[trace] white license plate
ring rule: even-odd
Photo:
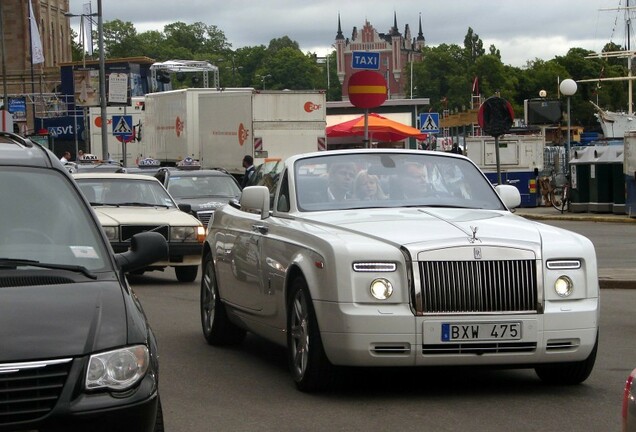
[[[521,340],[521,323],[517,322],[481,323],[442,323],[441,328],[441,342],[468,341],[481,341],[504,340]]]

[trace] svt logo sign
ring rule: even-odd
[[[380,52],[352,51],[352,69],[379,70],[380,66]]]

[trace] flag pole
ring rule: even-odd
[[[36,129],[36,105],[34,97],[35,93],[34,71],[33,46],[33,36],[32,32],[33,22],[34,17],[33,14],[33,10],[31,0],[29,0],[29,41],[30,65],[31,87],[31,91],[33,103],[32,107],[33,113],[33,132],[35,135]]]

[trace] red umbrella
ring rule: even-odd
[[[422,133],[419,129],[394,121],[382,116],[374,113],[368,113],[368,132],[370,140],[386,142],[391,142],[400,141],[410,137],[413,137],[419,140],[426,140],[427,134]],[[326,132],[327,137],[364,136],[364,115],[354,119],[327,127]]]

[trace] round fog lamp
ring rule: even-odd
[[[379,300],[384,300],[388,298],[392,295],[393,291],[392,284],[388,280],[384,279],[375,279],[370,286],[370,290],[373,297]]]
[[[573,287],[573,282],[569,277],[565,276],[560,276],[555,282],[554,287],[555,291],[559,296],[563,297],[567,297],[572,293]]]

